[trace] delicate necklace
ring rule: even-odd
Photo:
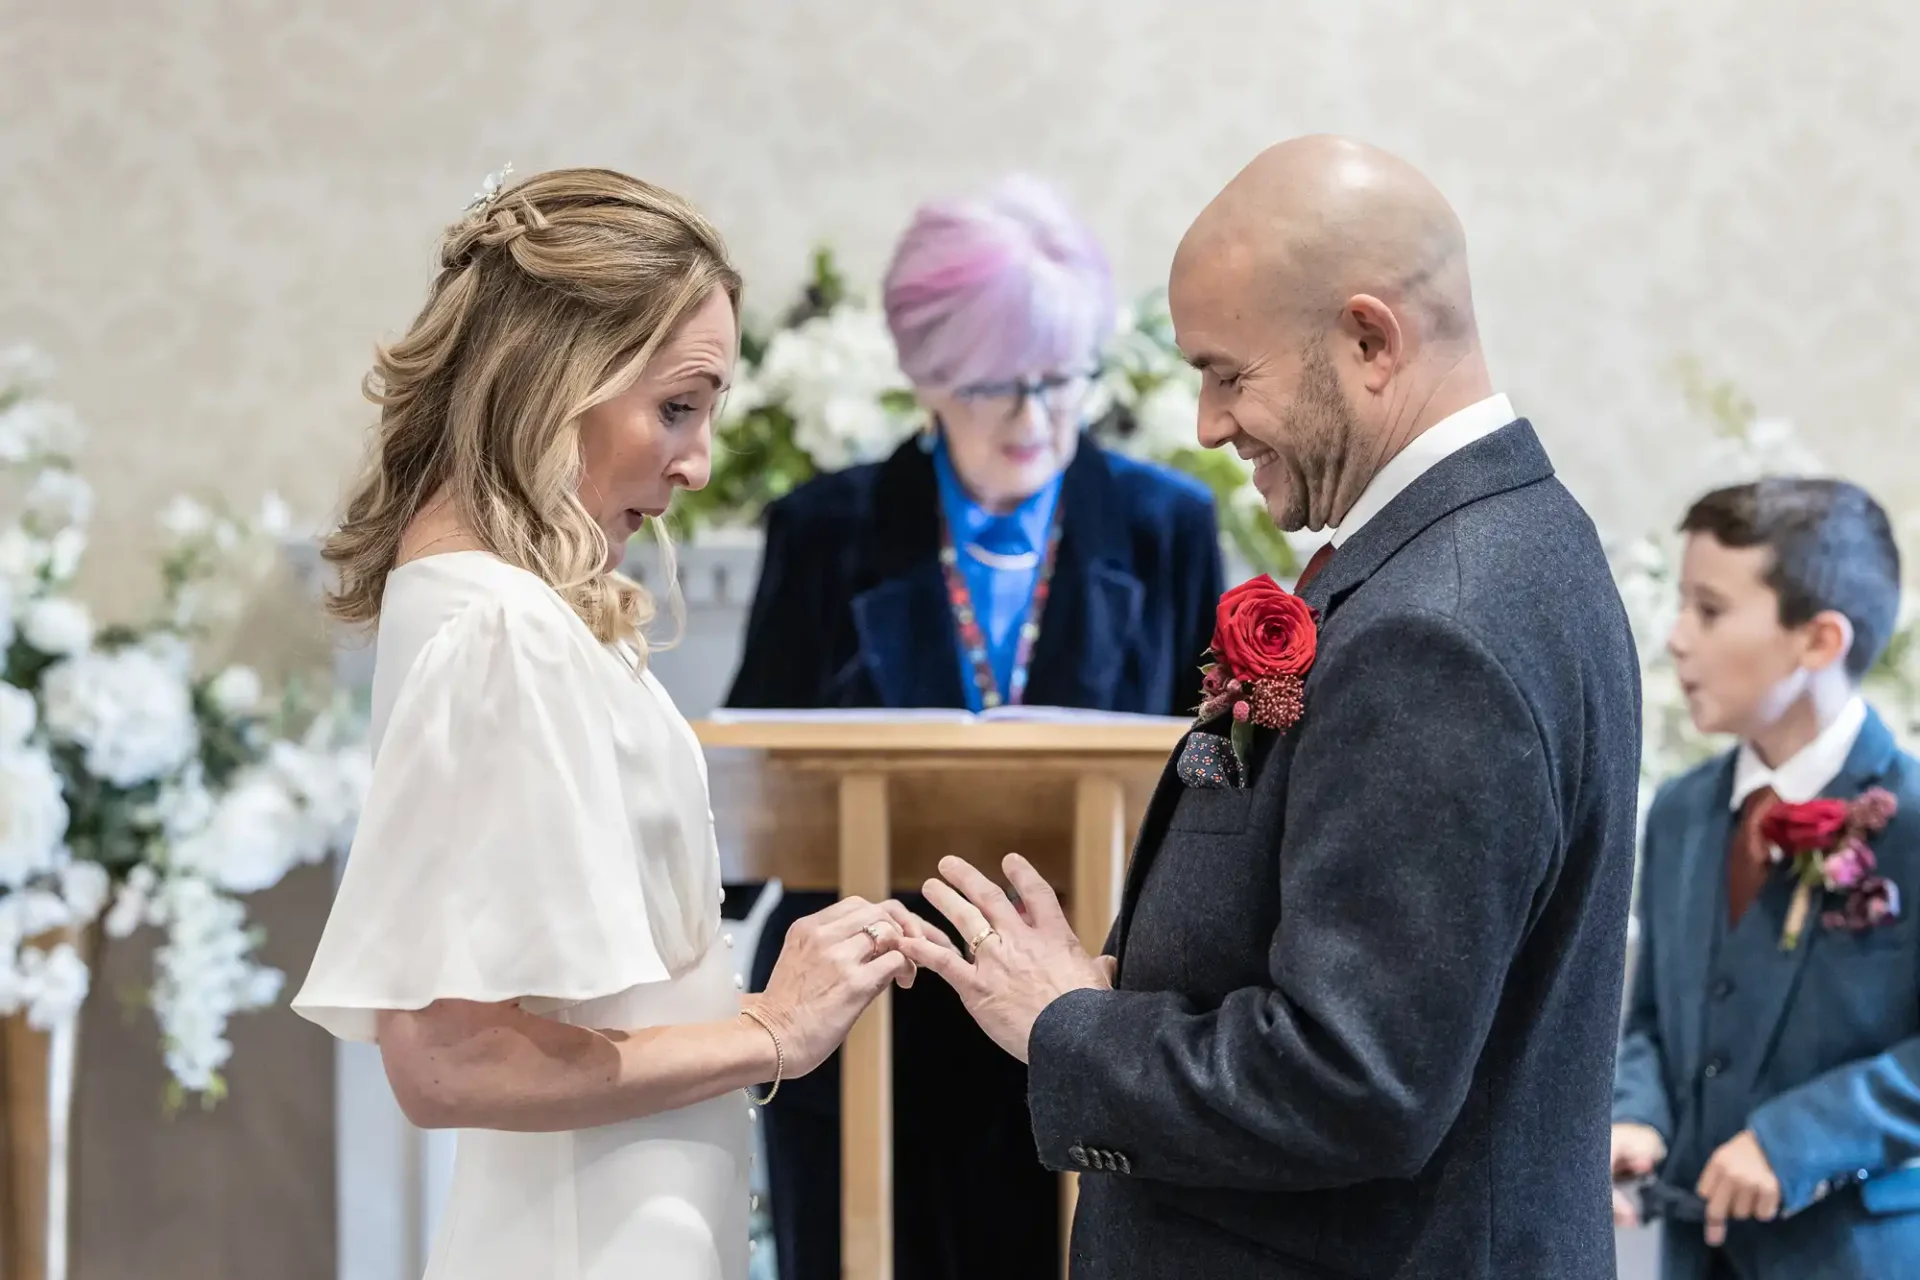
[[[414,560],[424,558],[423,554],[427,549],[445,542],[465,538],[471,538],[470,534],[463,530],[456,530],[431,539],[414,547],[411,554],[400,560],[396,563],[409,563]]]
[[[963,548],[970,557],[994,570],[1012,572],[1033,570],[1040,562],[1040,553],[1031,550],[1017,553],[1000,553],[991,551],[977,543],[970,542]]]

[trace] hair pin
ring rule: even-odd
[[[500,194],[507,180],[513,172],[513,165],[509,161],[499,171],[488,174],[467,208],[466,213],[470,215],[484,211]]]

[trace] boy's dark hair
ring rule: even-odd
[[[1695,501],[1680,524],[1682,533],[1705,533],[1730,548],[1765,547],[1773,554],[1764,581],[1777,595],[1781,625],[1796,627],[1829,610],[1843,614],[1851,623],[1855,637],[1845,667],[1857,682],[1882,655],[1893,633],[1899,608],[1901,587],[1899,551],[1886,512],[1863,488],[1841,480],[1782,476],[1716,490]]]

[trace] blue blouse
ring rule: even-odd
[[[973,608],[987,642],[989,661],[1003,700],[1010,684],[1021,628],[1029,617],[1032,595],[1044,559],[1061,483],[1059,475],[1005,516],[990,513],[967,495],[951,464],[943,438],[935,446],[934,459],[942,506]],[[999,555],[1035,554],[1033,567],[1018,570],[996,569],[967,552],[970,544]],[[981,693],[976,684],[973,667],[965,652],[956,650],[969,708],[977,713],[983,709]]]

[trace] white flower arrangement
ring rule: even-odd
[[[236,665],[206,676],[196,671],[193,646],[242,599],[247,580],[272,556],[289,522],[285,505],[270,497],[253,520],[240,520],[182,498],[162,515],[164,605],[157,620],[138,626],[100,627],[70,590],[86,546],[92,493],[71,462],[80,434],[72,412],[42,397],[47,366],[28,350],[0,353],[0,474],[26,494],[17,519],[0,530],[0,1016],[20,1013],[44,1030],[75,1016],[89,989],[88,960],[76,943],[93,926],[116,938],[148,925],[163,930],[150,997],[176,1102],[193,1093],[209,1103],[223,1094],[229,1019],[277,1000],[284,976],[256,959],[259,932],[249,927],[241,896],[275,885],[293,866],[319,861],[349,841],[370,769],[355,719],[335,708],[307,708],[296,691],[270,701],[256,672]]]

